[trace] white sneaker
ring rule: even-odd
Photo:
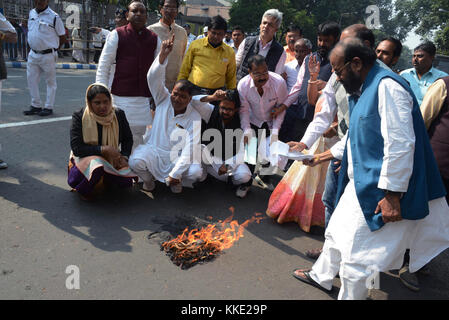
[[[170,186],[170,188],[173,194],[174,193],[181,193],[182,191],[182,185],[183,184],[180,183]]]
[[[8,168],[8,167],[7,163],[2,160],[0,160],[0,169],[4,169]]]
[[[239,186],[237,190],[236,191],[236,196],[240,198],[242,198],[246,197],[247,194],[250,188],[249,186]]]

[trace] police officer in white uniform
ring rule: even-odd
[[[0,13],[0,47],[3,42],[12,43],[17,43],[17,34],[15,29],[9,21]],[[1,109],[1,94],[2,84],[3,80],[7,78],[7,70],[3,54],[0,54],[0,111]],[[5,169],[8,167],[7,163],[0,159],[0,169]]]
[[[24,115],[32,115],[37,114],[41,116],[47,116],[52,114],[55,101],[56,91],[56,68],[57,50],[66,40],[64,24],[58,14],[48,7],[49,0],[35,0],[35,8],[30,11],[28,23],[28,43],[31,49],[28,57],[27,70],[27,77],[31,98],[31,106],[30,110],[24,111]],[[47,88],[46,102],[43,109],[42,106],[39,91],[39,84],[41,73],[46,78]]]

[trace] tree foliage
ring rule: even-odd
[[[334,21],[341,24],[342,28],[355,23],[365,23],[370,14],[366,11],[368,6],[375,5],[379,8],[380,27],[375,32],[378,41],[385,36],[393,36],[404,42],[410,31],[417,27],[417,34],[435,41],[441,51],[449,51],[449,12],[439,11],[441,9],[449,11],[449,0],[352,0],[238,0],[233,3],[230,13],[230,25],[240,25],[248,32],[257,32],[263,12],[270,8],[276,8],[284,13],[283,23],[277,37],[283,41],[283,35],[290,24],[298,24],[304,31],[304,35],[315,43],[316,37],[316,29],[319,24],[326,21]]]
[[[449,0],[404,0],[396,2],[396,8],[400,14],[401,14],[405,17],[412,27],[416,27],[415,32],[423,38],[435,41],[439,53],[449,54]]]

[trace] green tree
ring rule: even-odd
[[[396,8],[398,15],[402,15],[408,22],[411,29],[416,26],[415,32],[423,38],[433,40],[437,46],[438,53],[449,54],[449,0],[402,0],[396,2]]]
[[[283,23],[278,34],[278,38],[282,41],[287,27],[291,24],[299,25],[304,30],[304,36],[314,42],[316,41],[316,29],[319,24],[326,21],[334,21],[341,24],[342,28],[355,23],[365,23],[365,20],[371,15],[365,12],[368,6],[375,5],[379,8],[380,14],[380,31],[384,34],[397,37],[402,41],[413,26],[407,23],[405,14],[399,15],[395,14],[394,0],[360,0],[356,1],[346,0],[260,0],[256,1],[252,0],[238,0],[234,2],[230,12],[231,17],[230,22],[231,25],[242,25],[247,32],[253,32],[257,31],[263,12],[270,8],[276,8],[284,13]]]

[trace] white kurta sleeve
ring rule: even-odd
[[[168,61],[167,57],[162,65],[159,62],[159,53],[155,58],[147,74],[147,80],[150,91],[155,103],[156,107],[162,103],[165,99],[169,98],[170,94],[168,90],[165,85],[165,78],[166,68]]]
[[[413,101],[409,93],[398,83],[389,77],[380,81],[378,94],[379,102],[379,115],[381,119],[381,133],[384,140],[384,154],[381,172],[378,184],[378,188],[397,192],[407,192],[409,181],[413,171],[415,140],[412,115]]]
[[[309,124],[305,133],[301,141],[303,143],[309,148],[315,143],[318,138],[322,136],[331,125],[336,115],[338,106],[337,106],[333,84],[329,81],[323,91],[323,95],[319,98],[321,101],[321,110],[315,114],[313,121]]]
[[[209,122],[212,113],[215,107],[209,103],[199,101],[206,95],[196,95],[198,96],[193,96],[192,99],[191,104],[196,111],[200,114],[202,119],[207,123]]]
[[[7,32],[16,33],[16,31],[12,24],[0,13],[0,31]]]
[[[348,132],[349,132],[348,130],[341,140],[336,143],[335,145],[330,148],[330,151],[334,158],[339,159],[337,160],[342,160],[344,153],[346,145],[346,142],[348,138]]]
[[[96,82],[104,85],[109,87],[110,80],[110,76],[111,66],[115,63],[118,45],[119,40],[117,31],[113,30],[108,36],[101,54],[98,65],[96,76]]]
[[[160,38],[158,36],[157,40],[157,44],[154,54],[155,60],[156,58],[159,54],[161,49],[161,45],[162,43]],[[165,58],[168,59],[168,58],[169,57]]]

